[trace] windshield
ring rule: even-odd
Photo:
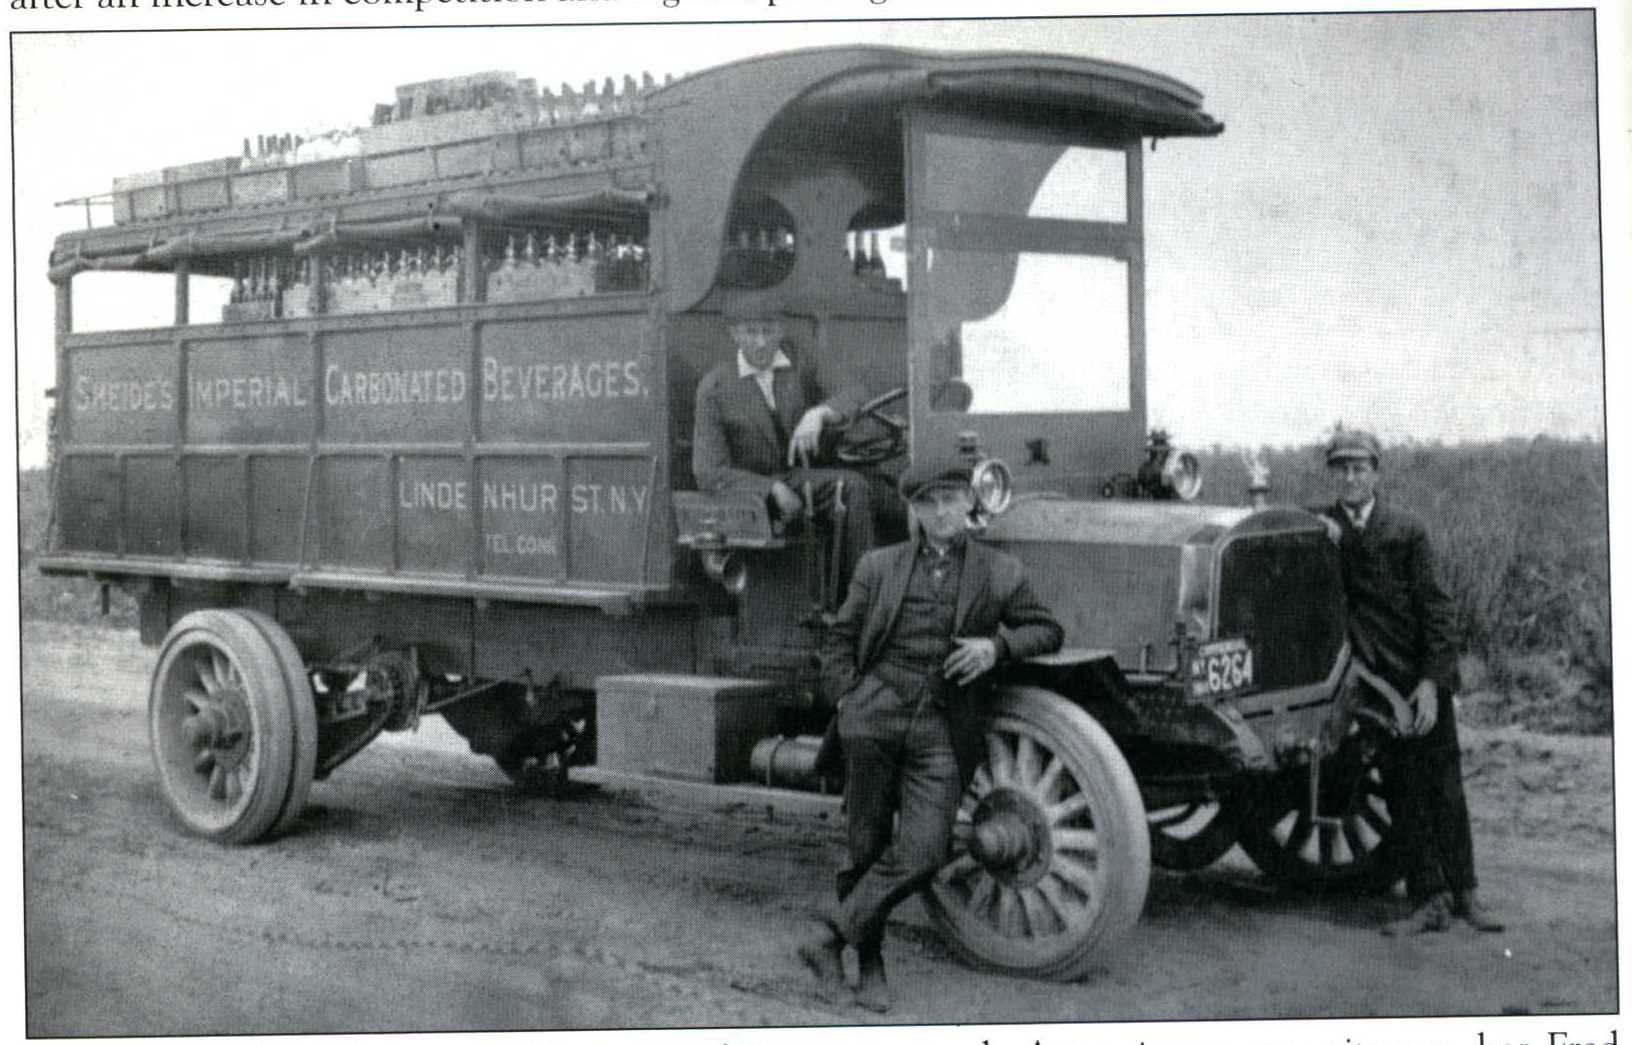
[[[925,253],[931,409],[992,414],[1130,410],[1130,287],[1127,254],[1126,162],[1124,151],[931,132],[925,135],[926,164],[933,173],[925,185],[924,216],[936,227]]]
[[[929,261],[935,292],[931,297],[931,323],[936,336],[934,353],[944,364],[943,380],[956,378],[968,386],[968,412],[979,414],[1127,410],[1129,406],[1128,300],[1126,264],[1114,259],[1022,252],[993,256],[947,251]],[[970,272],[999,264],[1014,271],[1007,298],[991,313],[980,318],[968,318],[953,281],[934,280],[937,264]],[[941,395],[941,409],[958,409],[957,400]]]

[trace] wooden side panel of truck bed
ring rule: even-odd
[[[456,308],[337,319],[68,336],[59,438],[58,531],[52,558],[105,572],[233,577],[440,594],[516,596],[551,602],[550,592],[662,588],[671,574],[661,337],[644,294],[534,305]]]

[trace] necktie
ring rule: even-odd
[[[789,443],[790,436],[776,403],[774,391],[774,371],[765,373],[769,380],[764,381],[760,386],[777,436],[779,447],[785,451]]]
[[[774,411],[776,407],[774,391],[774,370],[763,370],[754,372],[754,379],[768,407]]]

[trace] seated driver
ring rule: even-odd
[[[708,493],[749,492],[765,498],[773,518],[793,518],[804,512],[803,492],[807,483],[818,513],[831,513],[836,485],[843,483],[844,560],[851,564],[874,543],[873,507],[866,477],[848,469],[808,467],[825,429],[848,421],[864,400],[864,389],[851,385],[827,394],[817,386],[813,369],[796,367],[784,347],[784,312],[781,302],[772,295],[739,293],[728,296],[723,309],[736,350],[735,357],[705,374],[697,389],[693,441],[693,471],[700,490]]]

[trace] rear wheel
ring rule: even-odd
[[[205,610],[189,614],[173,627],[162,645],[150,685],[148,716],[151,747],[163,794],[175,815],[191,832],[228,844],[250,843],[293,820],[305,798],[315,757],[315,711],[308,732],[300,732],[303,715],[278,641],[242,611]],[[311,711],[308,692],[304,710]]]
[[[284,807],[272,829],[273,834],[281,834],[292,826],[304,808],[317,765],[319,735],[315,699],[309,674],[301,654],[284,629],[269,615],[259,611],[246,609],[239,612],[253,624],[273,648],[282,669],[289,699],[294,736],[294,767],[289,791]]]
[[[973,963],[1014,973],[1060,980],[1080,978],[1137,921],[1144,902],[1150,870],[1149,832],[1137,784],[1116,744],[1091,716],[1054,693],[1029,686],[1001,690],[987,734],[988,759],[975,774],[957,813],[952,859],[932,881],[924,897],[931,916],[954,951]]]

